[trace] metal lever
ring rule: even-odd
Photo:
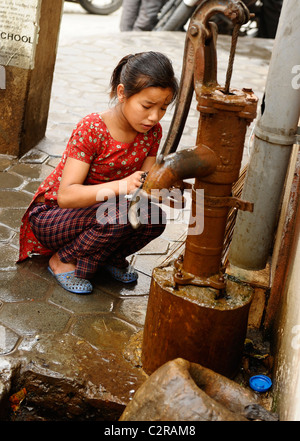
[[[184,52],[180,84],[180,90],[170,127],[160,155],[157,160],[158,163],[168,154],[176,151],[179,144],[189,111],[193,95],[194,89],[204,86],[210,86],[217,85],[217,63],[215,47],[216,47],[217,28],[215,23],[209,21],[212,16],[219,13],[226,15],[238,28],[249,21],[250,15],[249,11],[241,1],[228,0],[200,1],[191,19],[187,33]],[[231,76],[233,59],[236,41],[236,37],[233,37],[231,53],[227,74],[227,83]],[[225,85],[225,89],[229,87]]]

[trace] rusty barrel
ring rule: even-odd
[[[247,326],[248,313],[252,297],[252,290],[249,286],[231,281],[227,281],[225,297],[217,298],[218,292],[214,289],[195,286],[179,286],[176,290],[173,286],[173,268],[171,266],[162,268],[156,267],[153,272],[147,312],[143,338],[142,363],[144,371],[149,375],[163,364],[178,357],[200,364],[220,374],[232,378],[237,372],[241,359]]]

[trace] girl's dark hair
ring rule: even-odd
[[[169,88],[173,91],[172,101],[174,101],[178,92],[178,83],[176,79],[171,61],[162,53],[149,51],[150,52],[142,52],[134,55],[130,54],[122,58],[114,70],[111,79],[110,84],[111,88],[110,93],[110,98],[112,99],[117,97],[117,87],[120,83],[124,85],[124,95],[128,98],[146,88],[151,87]]]

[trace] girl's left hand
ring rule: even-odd
[[[141,171],[137,171],[127,177],[122,179],[122,181],[126,182],[127,186],[127,194],[132,193],[138,189],[143,181],[142,175],[143,176],[145,172]]]

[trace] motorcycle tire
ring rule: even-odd
[[[164,30],[164,27],[171,17],[181,2],[183,0],[168,0],[164,5],[158,15],[158,19],[157,23],[153,29],[155,31],[160,31]]]
[[[156,25],[153,30],[156,31],[182,31],[184,27],[187,22],[191,17],[198,5],[194,6],[188,6],[182,1],[172,0],[168,0],[164,7],[162,9],[159,15],[159,19]],[[258,0],[244,0],[245,5],[248,7],[252,7]],[[225,33],[229,33],[227,30]]]
[[[102,2],[91,0],[78,0],[81,6],[88,12],[92,14],[104,15],[108,15],[114,12],[120,8],[122,4],[122,0],[112,0],[103,2],[103,6],[102,7]]]
[[[196,6],[191,6],[193,7],[188,6],[183,2],[181,2],[170,16],[166,22],[157,29],[155,30],[166,31],[181,31],[188,20],[189,20],[196,8]]]

